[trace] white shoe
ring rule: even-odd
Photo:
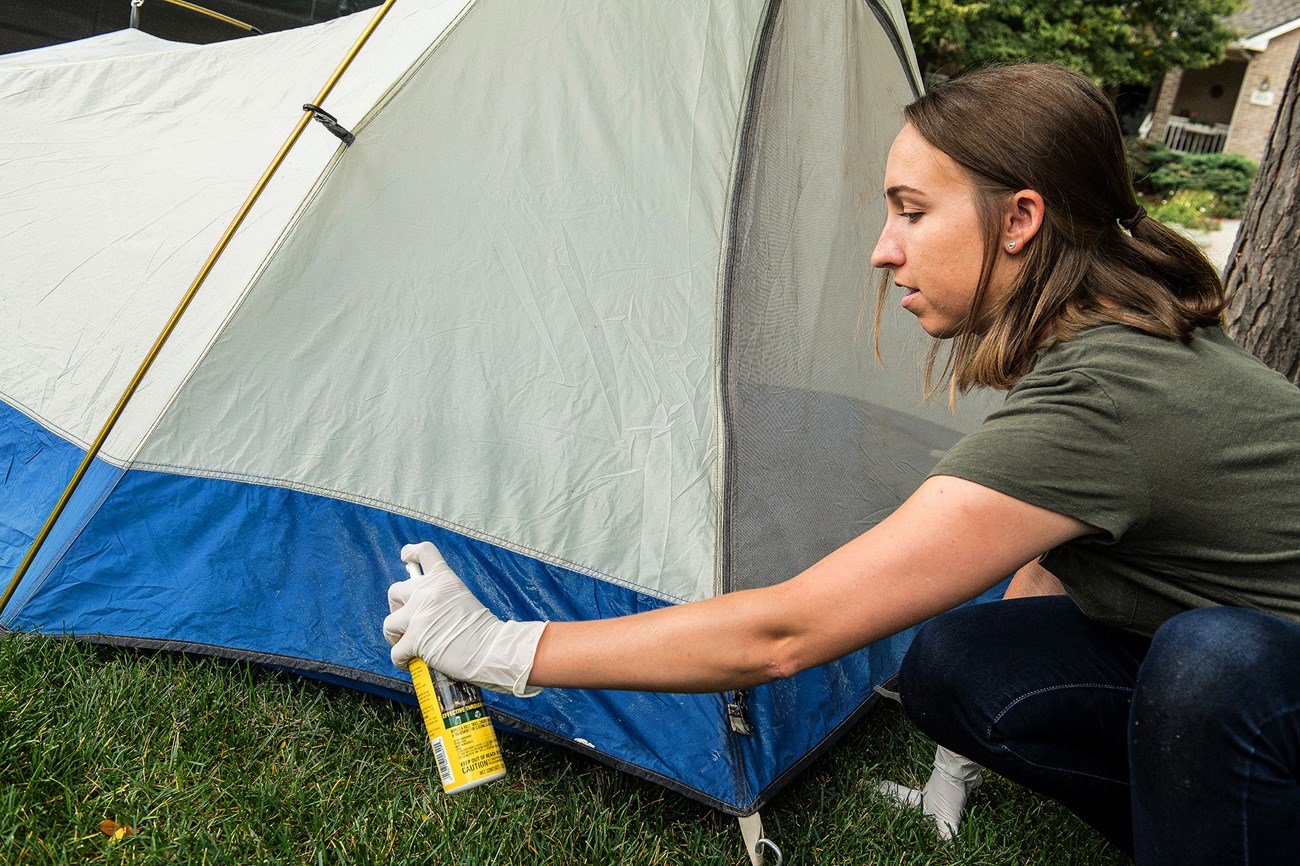
[[[941,838],[951,840],[957,833],[966,802],[971,792],[982,780],[981,769],[977,764],[950,750],[937,747],[934,768],[924,788],[919,790],[888,781],[878,783],[877,790],[905,806],[921,808],[924,814],[932,819]]]

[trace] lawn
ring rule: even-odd
[[[451,797],[441,793],[417,709],[256,666],[173,654],[140,652],[22,636],[0,639],[0,741],[6,754],[0,784],[0,863],[6,864],[653,864],[746,864],[735,819],[562,749],[507,734],[502,739],[509,774],[504,780]],[[883,777],[923,783],[933,746],[909,725],[894,704],[879,708],[763,811],[767,833],[785,851],[785,864],[1075,864],[1091,866],[1128,863],[1068,812],[997,777],[975,791],[971,811],[955,844],[942,843],[918,814],[893,809],[872,791]]]

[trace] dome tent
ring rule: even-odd
[[[918,485],[940,454],[979,419],[918,405],[911,323],[887,316],[884,371],[875,366],[859,321],[871,273],[867,255],[884,214],[879,193],[886,150],[919,83],[897,0],[608,4],[463,1],[396,4],[324,106],[356,135],[349,147],[314,124],[291,153],[150,369],[0,617],[3,628],[245,658],[410,700],[409,679],[391,665],[380,628],[402,543],[431,538],[486,605],[505,618],[567,620],[635,612],[784,580],[879,520]],[[312,27],[208,46],[164,45],[135,33],[0,58],[0,98],[7,108],[0,225],[0,577],[7,582],[157,333],[295,117],[369,20],[366,13]],[[827,665],[742,694],[679,695],[551,689],[530,700],[488,695],[497,722],[584,752],[730,813],[752,814],[872,702],[872,687],[896,672],[906,633]]]

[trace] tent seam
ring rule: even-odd
[[[377,508],[390,513],[422,520],[451,531],[608,583],[654,598],[674,604],[686,603],[688,599],[632,583],[605,573],[593,567],[476,529],[447,518],[397,504],[382,498],[347,492],[309,483],[236,472],[220,472],[164,463],[138,462],[131,465],[132,470],[157,472],[162,474],[230,481],[284,489]]]
[[[110,484],[106,485],[72,525],[63,543],[57,548],[50,551],[48,562],[34,578],[30,588],[7,609],[12,612],[10,620],[16,619],[24,606],[40,590],[72,546],[79,539],[81,534],[125,476],[127,470],[121,467],[114,467],[119,473],[117,478]]]
[[[882,29],[886,34],[902,67],[907,71],[907,78],[914,97],[920,97],[922,90],[921,85],[916,76],[919,72],[912,60],[908,55],[903,41],[900,35],[898,23],[884,7],[880,0],[864,0],[865,4],[871,9]]]
[[[731,514],[734,509],[731,460],[733,454],[730,373],[730,310],[738,260],[736,231],[748,169],[754,124],[757,116],[756,103],[761,97],[761,82],[772,32],[780,7],[780,0],[769,0],[756,36],[745,89],[745,103],[739,117],[726,222],[718,297],[717,332],[715,337],[718,353],[716,380],[719,433],[717,524],[715,596],[731,590]]]
[[[55,422],[51,419],[8,394],[0,393],[0,400],[44,429],[83,451],[87,450],[89,446],[89,441],[83,441],[64,426]],[[126,468],[114,460],[105,460],[118,468]]]
[[[260,262],[221,322],[213,331],[204,347],[142,435],[133,451],[123,464],[124,468],[136,465],[136,461],[164,419],[172,410],[200,368],[263,278],[271,263],[301,222],[304,216],[335,172],[349,146],[340,143],[286,222],[283,230],[268,247]],[[466,4],[432,44],[395,79],[374,102],[371,107],[353,127],[352,132],[359,135],[378,112],[388,105],[396,94],[409,83],[417,69],[422,66],[443,43],[449,33],[458,26],[471,7],[477,5],[477,0],[467,0]]]

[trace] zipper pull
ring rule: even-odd
[[[732,698],[726,705],[726,713],[731,730],[736,733],[747,735],[753,732],[752,726],[745,702],[747,693],[743,690],[738,690],[732,693]]]

